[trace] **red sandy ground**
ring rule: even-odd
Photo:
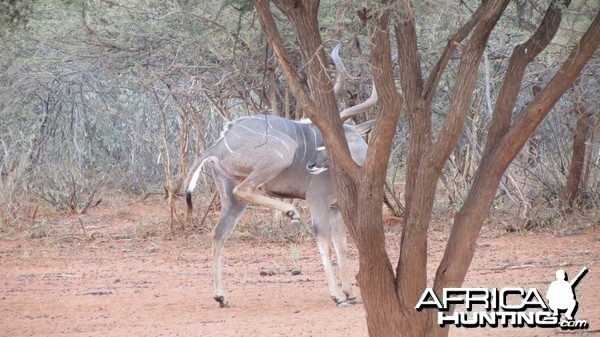
[[[36,220],[50,230],[40,238],[31,239],[35,224],[14,225],[0,232],[0,336],[343,336],[367,336],[365,318],[362,303],[346,308],[337,308],[330,299],[314,239],[309,237],[296,244],[238,235],[227,243],[224,260],[224,283],[233,307],[221,310],[212,298],[211,259],[209,229],[189,230],[172,238],[164,230],[164,205],[155,202],[128,206],[97,207],[81,218],[69,217],[56,220]],[[450,336],[505,336],[600,335],[600,226],[582,224],[579,229],[539,232],[512,233],[485,228],[464,286],[497,288],[508,287],[537,288],[544,295],[557,269],[565,269],[572,277],[585,265],[590,271],[575,288],[580,307],[575,318],[590,322],[590,329],[572,332],[556,329],[466,329],[452,328]],[[442,226],[432,230],[429,252],[431,278],[441,257],[448,230]],[[393,262],[397,259],[401,227],[387,226],[388,250]],[[352,245],[349,256],[352,274],[357,272],[358,258],[356,250]],[[292,269],[301,269],[301,275],[291,276]],[[209,222],[214,222],[217,216],[211,213]],[[261,271],[273,275],[261,277]]]

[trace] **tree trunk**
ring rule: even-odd
[[[388,255],[385,249],[385,241],[381,215],[381,206],[374,200],[365,201],[373,198],[373,194],[364,192],[359,195],[363,197],[360,208],[352,232],[354,232],[353,239],[359,249],[359,271],[357,277],[366,314],[366,318],[369,336],[402,336],[402,324],[407,319],[401,319],[402,315],[400,305],[403,301],[398,296],[396,288],[394,271]],[[362,228],[356,228],[358,224]],[[371,204],[371,208],[366,207]],[[368,228],[373,229],[368,232]]]
[[[435,199],[436,186],[443,166],[455,147],[465,122],[472,99],[472,95],[476,85],[478,70],[489,35],[508,4],[508,0],[488,1],[482,5],[486,9],[475,11],[480,17],[469,21],[476,21],[469,41],[463,52],[456,76],[456,83],[449,103],[447,116],[435,142],[422,151],[420,158],[416,158],[419,162],[418,168],[409,179],[413,179],[411,198],[406,200],[407,208],[407,214],[403,230],[399,261],[397,268],[397,280],[399,296],[402,300],[403,314],[409,318],[405,325],[405,331],[414,331],[422,327],[429,325],[430,315],[427,311],[416,312],[414,306],[425,289],[427,280],[427,234]],[[417,116],[415,125],[420,125]],[[420,334],[417,330],[414,335]]]
[[[382,209],[386,175],[392,142],[398,121],[403,99],[398,93],[394,82],[391,59],[391,49],[388,29],[389,23],[389,11],[386,10],[379,14],[371,29],[372,42],[371,59],[374,82],[380,101],[380,113],[373,131],[370,136],[368,153],[361,171],[361,177],[356,182],[358,186],[358,197],[353,204],[342,205],[355,210],[354,215],[344,220],[358,249],[360,265],[357,278],[367,314],[367,325],[370,336],[397,336],[402,335],[401,300],[398,296],[395,274],[385,248],[385,238],[383,226]],[[373,10],[379,9],[374,6]]]
[[[590,126],[590,117],[593,115],[586,109],[585,104],[581,96],[579,83],[574,84],[575,115],[577,120],[573,135],[572,154],[570,167],[561,200],[561,211],[569,213],[572,211],[575,200],[578,194],[584,165],[586,149],[586,144],[585,144]]]

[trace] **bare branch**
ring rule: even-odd
[[[540,25],[533,35],[524,43],[516,46],[511,56],[504,80],[497,100],[495,104],[484,154],[488,153],[496,143],[499,138],[506,134],[509,128],[513,111],[527,66],[537,55],[547,47],[559,28],[561,20],[563,6],[568,7],[571,0],[562,1],[558,0],[554,0],[549,5],[545,15]]]
[[[448,42],[438,62],[430,74],[424,87],[424,90],[422,96],[426,103],[425,106],[431,106],[432,101],[441,77],[446,67],[454,52],[460,44],[479,22],[482,18],[484,14],[488,9],[490,2],[482,1],[477,10],[473,13],[471,17]]]
[[[448,115],[439,133],[438,139],[433,146],[429,154],[428,159],[436,168],[440,169],[454,148],[459,135],[462,130],[472,99],[473,92],[475,88],[479,66],[486,45],[490,34],[507,5],[510,2],[506,0],[498,0],[496,1],[489,1],[482,16],[478,21],[474,31],[465,50],[461,59],[456,77],[456,83],[454,87],[448,109]]]

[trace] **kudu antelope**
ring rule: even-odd
[[[355,304],[356,300],[347,268],[347,242],[345,228],[339,211],[336,207],[336,196],[330,172],[324,169],[309,171],[307,164],[317,157],[324,144],[321,134],[317,127],[308,120],[294,121],[271,115],[241,117],[228,124],[223,131],[219,140],[194,163],[185,182],[188,218],[192,210],[191,194],[197,183],[204,164],[212,163],[212,172],[221,201],[222,208],[218,222],[213,231],[213,256],[214,298],[222,308],[230,304],[223,291],[221,257],[225,242],[249,203],[265,206],[284,212],[296,226],[300,222],[300,213],[293,205],[271,197],[305,199],[309,205],[313,227],[332,299],[340,306]],[[368,122],[361,125],[355,126],[344,124],[344,129],[352,157],[358,165],[363,165],[368,147],[362,137],[373,125]],[[336,64],[337,76],[334,91],[337,96],[342,90],[345,72],[339,53],[340,44],[332,51],[332,58]],[[377,95],[374,89],[371,97],[362,103],[344,110],[341,114],[344,119],[367,110],[377,102]],[[332,241],[338,258],[342,287],[340,293],[334,274],[330,257],[330,241]]]

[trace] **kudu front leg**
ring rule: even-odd
[[[341,281],[342,285],[342,290],[346,297],[347,304],[357,304],[357,299],[354,293],[350,275],[348,270],[347,257],[347,236],[346,229],[339,211],[337,208],[331,208],[330,213],[331,233],[333,244],[337,254]]]
[[[333,270],[332,264],[330,256],[331,252],[330,245],[330,241],[328,237],[318,236],[317,237],[317,244],[322,261],[331,297],[338,307],[344,307],[348,305],[346,297],[341,294],[337,285],[335,274]]]
[[[331,297],[338,306],[341,307],[348,306],[347,297],[342,294],[338,288],[331,260],[331,245],[330,245],[332,234],[330,221],[334,221],[330,217],[330,210],[328,204],[321,204],[318,202],[309,201],[312,216],[313,228],[316,237],[319,253],[322,260]]]

